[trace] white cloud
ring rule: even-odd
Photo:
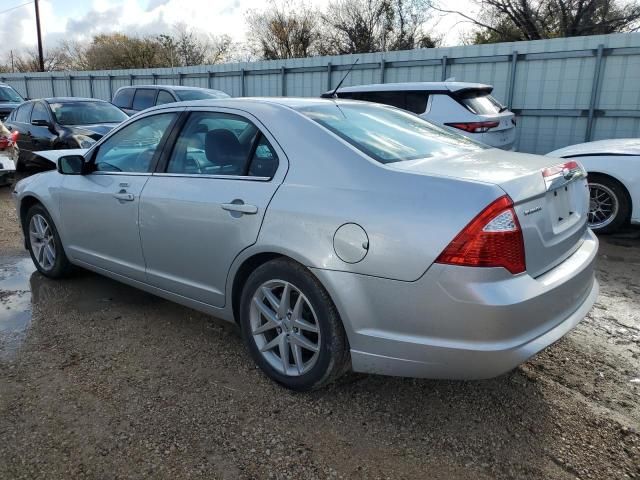
[[[98,33],[119,31],[141,35],[168,32],[174,24],[183,23],[193,28],[215,35],[227,34],[239,42],[245,40],[245,14],[250,9],[263,9],[268,4],[263,0],[96,0],[86,3],[73,0],[40,0],[40,12],[45,46],[54,45],[63,39],[74,39],[85,40]],[[11,49],[18,51],[36,46],[35,14],[31,4],[12,11],[10,15],[0,15],[0,43],[5,51]],[[443,35],[446,44],[455,44],[464,25],[459,24],[455,15],[439,18],[435,25],[435,30]],[[469,7],[469,0],[458,0],[449,4],[450,8]],[[329,0],[308,0],[310,4],[322,8]]]

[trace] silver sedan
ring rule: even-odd
[[[155,107],[131,118],[86,151],[43,152],[58,168],[22,180],[14,191],[27,247],[39,272],[56,279],[78,266],[238,324],[251,355],[267,376],[293,390],[308,390],[323,386],[347,370],[414,377],[470,379],[493,377],[509,370],[563,336],[587,314],[599,292],[593,271],[598,242],[586,225],[589,195],[584,171],[579,162],[507,152],[486,147],[393,107],[341,100],[264,98],[188,102]]]

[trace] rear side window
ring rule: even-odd
[[[116,94],[113,100],[113,104],[120,108],[131,108],[132,98],[133,100],[134,88],[125,88],[119,90]]]
[[[425,112],[428,98],[428,93],[423,91],[381,91],[377,92],[345,92],[338,95],[342,98],[352,98],[352,99],[384,104],[410,111],[417,114],[421,114]]]
[[[30,123],[30,117],[31,111],[33,107],[33,103],[27,103],[20,106],[17,110],[15,116],[15,121],[22,123]]]
[[[45,106],[40,102],[39,102],[34,105],[34,106],[31,118],[32,121],[36,120],[40,120],[49,121],[50,119],[49,115]]]
[[[507,109],[502,105],[486,91],[478,90],[469,90],[454,94],[454,99],[455,99],[471,112],[478,115],[497,114]]]
[[[157,97],[156,101],[156,105],[160,105],[169,103],[173,103],[176,101],[175,100],[171,94],[165,90],[160,90]]]
[[[133,101],[132,108],[134,110],[140,111],[149,108],[154,105],[157,91],[152,89],[137,89],[135,93]]]
[[[189,118],[177,140],[167,167],[167,172],[171,173],[195,175],[219,175],[272,177],[277,168],[278,160],[275,152],[266,138],[264,138],[255,125],[243,117],[224,113],[204,112],[193,112]]]
[[[454,133],[445,131],[414,115],[386,107],[362,104],[329,102],[326,104],[300,108],[300,112],[318,123],[373,159],[383,164],[416,159],[450,157],[486,148],[490,148]]]

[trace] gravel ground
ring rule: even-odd
[[[264,478],[285,479],[340,478],[609,479],[640,478],[640,228],[602,239],[598,271],[602,289],[597,307],[571,334],[511,373],[492,380],[473,382],[432,381],[351,374],[330,388],[309,394],[294,394],[269,382],[253,365],[234,326],[90,273],[81,271],[66,281],[53,282],[37,274],[24,250],[7,188],[0,190],[0,479],[78,478],[221,478]]]

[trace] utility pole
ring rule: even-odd
[[[39,9],[39,5],[38,0],[34,0],[36,20],[37,34],[38,45],[39,65],[39,72],[44,72],[45,71],[44,67],[44,63],[42,42],[40,20]]]
[[[11,70],[12,73],[15,73],[14,63],[14,59],[13,50],[10,50],[10,54]]]

